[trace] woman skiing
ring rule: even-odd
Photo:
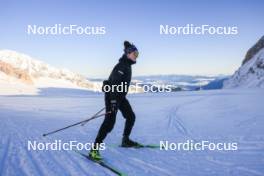
[[[110,112],[105,115],[105,118],[100,128],[94,143],[98,146],[103,142],[109,132],[113,129],[116,119],[116,115],[118,110],[120,110],[124,118],[126,119],[122,142],[121,147],[134,147],[140,145],[138,142],[132,141],[129,137],[133,127],[135,120],[135,115],[129,102],[126,97],[131,80],[132,72],[131,65],[135,64],[139,53],[135,45],[132,44],[125,40],[124,45],[124,53],[123,55],[113,69],[108,79],[109,80],[104,81],[103,90],[105,93],[105,102],[106,112]],[[96,160],[102,159],[98,149],[94,149],[90,151],[89,156]],[[107,85],[111,87],[111,91],[105,91],[105,86]],[[116,86],[122,86],[123,88],[121,92],[117,90]]]

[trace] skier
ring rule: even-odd
[[[108,79],[104,81],[103,86],[103,90],[105,93],[105,103],[106,111],[111,113],[106,114],[103,122],[100,128],[94,143],[98,146],[103,142],[109,132],[113,129],[116,119],[116,115],[118,110],[120,110],[124,118],[126,119],[121,146],[124,147],[135,147],[141,145],[134,141],[129,138],[131,132],[135,121],[135,115],[129,102],[126,97],[127,92],[131,81],[132,72],[131,65],[135,64],[139,53],[135,45],[132,44],[125,40],[124,45],[124,53],[123,55],[113,69]],[[98,148],[92,149],[89,153],[90,157],[96,160],[102,159],[99,152]],[[123,87],[123,92],[117,91],[117,87],[118,85]],[[111,87],[111,91],[105,91],[105,86],[107,85]]]

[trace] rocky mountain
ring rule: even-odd
[[[264,88],[264,35],[254,46],[249,49],[239,69],[232,75],[230,79],[226,80],[224,83],[224,88],[254,88],[258,87],[260,88]]]
[[[66,69],[59,69],[51,66],[45,63],[35,59],[27,55],[13,51],[9,50],[0,50],[0,83],[3,90],[3,84],[8,85],[21,85],[29,87],[34,87],[38,88],[47,87],[75,88],[93,90],[98,89],[99,85],[88,80],[83,76],[79,74],[70,71]]]
[[[248,61],[263,48],[264,48],[264,35],[254,46],[250,48],[246,54],[246,55],[242,63],[243,66],[247,61]]]

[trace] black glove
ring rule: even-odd
[[[114,115],[117,111],[117,101],[115,100],[111,100],[111,113],[114,113]]]

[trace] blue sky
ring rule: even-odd
[[[124,40],[133,41],[141,53],[137,63],[134,67],[134,75],[175,74],[197,74],[201,75],[224,74],[231,74],[239,67],[246,52],[264,33],[263,12],[264,1],[208,1],[204,0],[200,1],[176,1],[162,0],[152,1],[148,0],[144,1],[135,0],[131,1],[89,1],[85,0],[29,1],[1,0],[0,11],[0,49],[9,49],[22,52],[59,68],[65,67],[73,71],[78,72],[89,77],[107,77],[112,68],[122,54]],[[35,25],[50,26],[57,24],[67,25],[74,24],[82,26],[106,26],[106,35],[98,36],[73,35],[69,36],[58,35],[54,36],[27,35],[27,25]],[[214,26],[237,26],[240,34],[223,36],[211,35],[159,35],[159,24],[177,26],[183,26],[187,24],[201,25],[206,24]]]

